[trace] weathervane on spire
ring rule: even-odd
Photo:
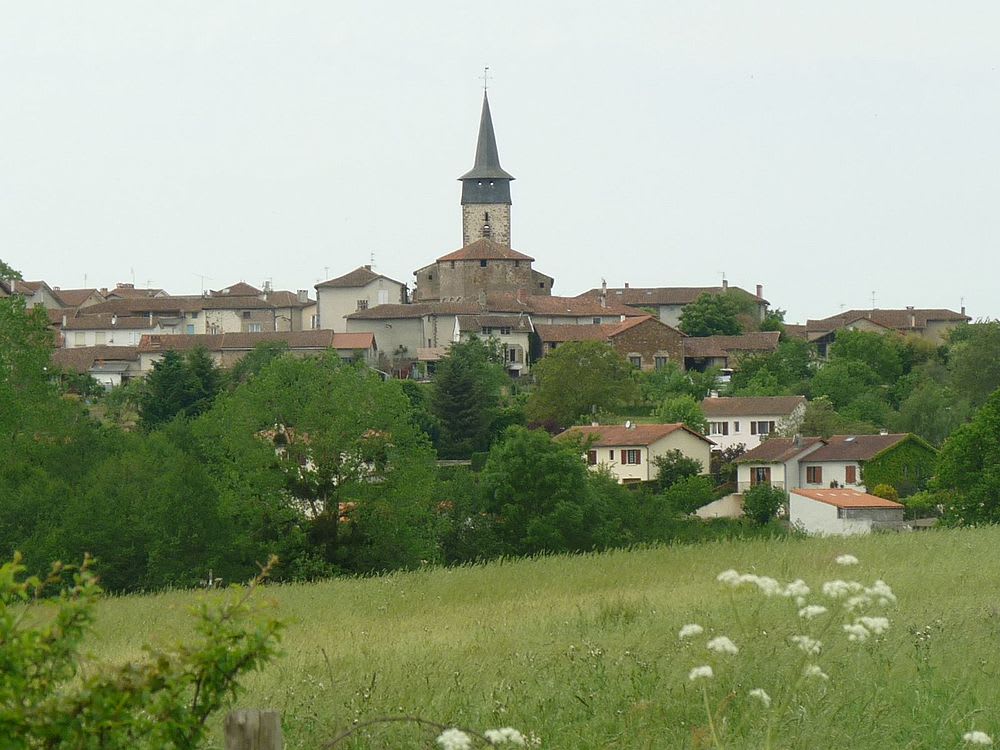
[[[490,78],[489,73],[489,66],[485,66],[483,75],[480,77],[483,81],[484,93],[487,91]]]

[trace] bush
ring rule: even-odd
[[[743,494],[745,516],[752,522],[759,525],[767,524],[775,517],[778,511],[787,502],[787,496],[784,491],[766,484],[757,484]]]
[[[251,611],[246,601],[254,586],[219,606],[200,605],[197,611],[199,639],[166,652],[146,647],[147,660],[113,668],[81,670],[80,644],[94,621],[94,605],[101,592],[88,559],[77,569],[55,564],[46,578],[24,577],[24,568],[17,554],[12,561],[0,566],[0,685],[0,735],[5,749],[50,748],[157,749],[197,747],[205,737],[207,719],[221,708],[238,692],[238,678],[268,661],[274,653],[281,626],[275,619],[246,623]],[[25,615],[24,608],[32,609],[51,588],[60,589],[52,616]]]
[[[662,496],[669,507],[676,512],[686,514],[693,513],[699,508],[712,502],[716,499],[711,480],[705,476],[688,476],[677,481],[664,492]]]
[[[882,483],[875,486],[872,492],[873,495],[889,500],[897,502],[899,501],[899,493],[893,486],[887,483]]]

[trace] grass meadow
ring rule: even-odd
[[[866,538],[751,540],[523,560],[304,585],[271,586],[259,593],[273,601],[288,624],[281,657],[249,679],[237,705],[280,710],[288,748],[316,748],[356,720],[407,714],[479,730],[512,725],[550,749],[726,747],[739,748],[960,748],[963,733],[976,729],[1000,738],[1000,528],[870,536]],[[168,643],[191,635],[187,610],[194,597],[220,594],[171,593],[109,599],[100,604],[96,634],[86,646],[97,661],[117,662],[140,657],[142,642]],[[880,578],[890,585],[899,603],[877,612],[891,620],[890,630],[859,643],[846,640],[843,606],[818,592],[823,581],[853,578],[868,585]],[[728,587],[714,580],[719,572],[730,568],[788,582],[802,578],[813,590],[807,602],[826,605],[831,613],[808,621],[799,617],[794,599],[763,596],[754,586]],[[368,731],[339,748],[434,748],[434,732],[394,724]],[[793,634],[812,634],[824,642],[822,654],[808,658],[788,641]],[[741,649],[736,656],[708,652],[707,639],[726,634]],[[800,679],[805,662],[818,664],[829,679]],[[713,666],[713,679],[689,681],[689,671],[700,664]],[[704,635],[681,641],[678,631],[689,622],[704,626]],[[758,687],[774,699],[770,709],[747,694]],[[857,556],[859,564],[843,568],[834,559],[845,552]]]

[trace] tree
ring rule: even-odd
[[[894,431],[914,433],[935,445],[940,445],[957,427],[965,422],[970,412],[969,402],[959,398],[949,387],[928,379],[920,382],[900,404],[898,413],[891,419]]]
[[[707,476],[688,476],[681,479],[666,489],[662,494],[664,500],[667,506],[677,513],[686,514],[692,514],[699,508],[712,502],[715,498],[711,481]]]
[[[904,354],[906,347],[902,337],[893,333],[883,334],[865,331],[844,329],[837,332],[829,353],[831,361],[848,360],[864,363],[874,372],[878,383],[890,384],[904,374],[903,366]]]
[[[740,367],[733,373],[729,388],[730,395],[746,396],[798,395],[805,392],[807,382],[814,375],[814,347],[806,342],[798,339],[792,339],[780,342],[777,349],[772,353],[748,356],[740,360]]]
[[[946,518],[953,524],[997,523],[1000,519],[1000,389],[997,389],[969,422],[959,427],[944,443],[939,453],[932,489],[946,490],[951,500],[946,510]]]
[[[544,431],[512,426],[492,449],[479,478],[485,509],[496,520],[497,536],[506,554],[530,554],[542,552],[584,551],[608,545],[612,540],[608,538],[609,510],[599,494],[594,492],[588,480],[589,471],[581,458],[582,447],[571,440],[563,443],[552,440]]]
[[[21,273],[14,269],[0,258],[0,279],[5,280],[21,280],[22,277]]]
[[[844,359],[840,360],[832,360],[821,367],[811,381],[809,388],[812,399],[827,397],[836,409],[841,409],[879,385],[881,381],[877,373],[868,364],[857,360]]]
[[[178,416],[194,417],[208,410],[221,388],[221,374],[205,349],[199,348],[190,352],[184,357],[172,350],[165,352],[161,360],[154,363],[152,372],[147,376],[144,389],[139,399],[140,424],[147,430],[156,429]]]
[[[681,451],[674,449],[653,458],[653,463],[657,469],[656,481],[659,488],[664,491],[684,479],[701,474],[704,468],[699,460],[685,456]]]
[[[228,371],[226,380],[230,389],[234,388],[259,374],[271,361],[288,353],[289,349],[288,343],[284,341],[271,341],[259,343],[249,352],[231,367]]]
[[[51,411],[61,410],[49,370],[53,343],[45,310],[40,307],[28,310],[22,296],[0,298],[0,432],[10,438],[34,425],[45,427],[51,424]]]
[[[967,398],[975,407],[983,404],[1000,385],[1000,321],[995,320],[962,326],[952,330],[948,365],[951,375],[951,384],[955,391]]]
[[[603,342],[588,341],[584,342],[567,342],[548,354],[534,366],[533,373],[537,384],[526,405],[526,415],[529,423],[558,428],[568,427],[584,415],[601,410],[613,412],[634,401],[638,393],[634,368],[608,344]]]
[[[743,493],[743,504],[744,514],[753,524],[764,525],[771,521],[787,500],[787,496],[784,491],[765,483],[758,483]]]
[[[679,325],[680,330],[689,336],[736,335],[744,332],[739,317],[743,309],[739,302],[729,293],[717,294],[703,293],[693,302],[685,306],[680,314]]]
[[[798,433],[803,435],[827,438],[835,434],[871,434],[877,432],[877,428],[873,425],[853,421],[837,412],[829,398],[825,396],[820,396],[807,403],[803,419],[797,429],[793,428],[790,432]],[[783,437],[792,437],[792,434],[784,434]]]
[[[502,386],[506,379],[503,369],[495,360],[495,353],[485,342],[473,337],[470,341],[452,344],[447,354],[438,364],[433,382],[430,401],[433,413],[441,424],[439,452],[445,458],[466,458],[474,452],[486,450],[490,445],[493,424],[500,404]]]
[[[707,433],[708,424],[700,405],[692,396],[686,394],[667,398],[659,405],[656,411],[656,417],[660,420],[667,423],[682,423],[701,435]]]

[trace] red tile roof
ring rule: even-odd
[[[481,238],[455,251],[437,258],[437,262],[465,260],[515,260],[534,261],[531,257],[516,251],[485,238]]]
[[[797,444],[793,438],[770,437],[762,441],[760,445],[737,458],[736,463],[777,463],[787,461],[799,455],[818,444],[821,445],[825,443],[820,437],[808,437],[800,438]]]
[[[885,508],[900,509],[905,508],[902,504],[876,496],[851,489],[800,489],[790,490],[793,494],[841,508]]]
[[[153,352],[170,350],[185,351],[201,347],[211,351],[224,351],[249,350],[262,343],[279,342],[286,343],[292,350],[313,349],[363,350],[372,348],[375,344],[374,334],[369,332],[351,333],[335,333],[329,329],[309,331],[207,334],[143,335],[138,348],[142,352]]]
[[[902,331],[926,328],[930,322],[966,322],[972,320],[969,316],[946,309],[894,309],[848,310],[824,319],[806,321],[806,327],[810,334],[817,331],[830,331],[843,328],[862,319],[868,320],[880,326]]]
[[[780,333],[775,330],[765,332],[754,332],[733,336],[720,335],[701,337],[689,337],[684,340],[684,352],[686,357],[700,358],[715,357],[727,357],[733,352],[769,353],[776,350],[779,342]]]
[[[90,370],[94,363],[100,361],[136,361],[138,357],[138,347],[124,346],[95,346],[89,347],[59,348],[52,353],[52,364],[61,369],[84,373]]]
[[[628,428],[623,425],[604,425],[574,426],[557,435],[556,440],[575,435],[579,435],[596,438],[595,446],[600,447],[627,446],[647,446],[679,430],[685,431],[708,443],[713,444],[711,440],[680,423],[668,424],[635,424]]]
[[[741,416],[789,415],[801,405],[806,403],[806,398],[802,396],[776,396],[772,397],[715,397],[705,398],[701,403],[702,410],[706,417]]]
[[[87,289],[63,289],[53,289],[53,293],[65,307],[77,308],[93,296],[100,300],[104,300],[103,296],[97,288]]]
[[[762,304],[767,304],[767,301],[739,287],[733,286],[726,287],[718,286],[711,287],[673,287],[639,288],[632,287],[622,288],[607,288],[607,296],[609,301],[615,301],[632,306],[685,305],[694,301],[703,294],[721,294],[729,292],[757,300]],[[578,296],[581,297],[598,297],[603,291],[599,288],[594,288]]]
[[[257,296],[263,294],[262,290],[256,288],[242,281],[220,290],[211,290],[211,296]]]
[[[358,268],[344,275],[316,284],[314,288],[354,288],[363,287],[379,279],[383,279],[402,286],[403,284],[390,278],[372,271],[370,266],[366,265]]]
[[[809,461],[860,461],[867,460],[887,449],[894,446],[910,437],[908,433],[899,434],[857,435],[835,435],[825,440],[827,444],[809,456]]]

